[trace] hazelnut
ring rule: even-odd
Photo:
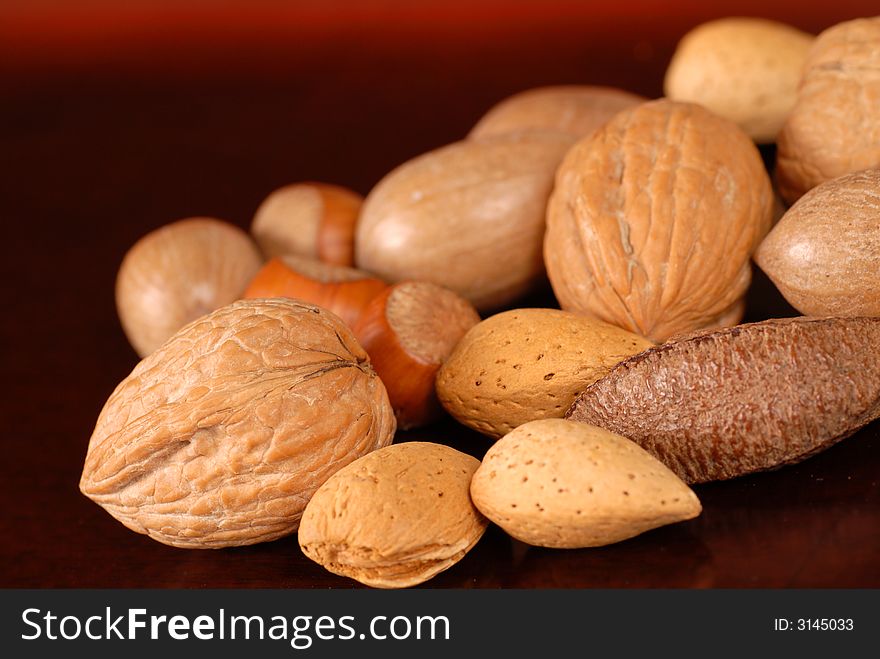
[[[142,237],[125,255],[116,279],[116,303],[119,316],[126,335],[140,357],[150,354],[185,324],[239,298],[247,284],[262,263],[259,251],[249,236],[239,228],[220,220],[209,218],[189,218],[164,226]]]
[[[363,198],[355,192],[343,187],[322,183],[299,183],[282,187],[268,196],[258,209],[252,223],[251,232],[267,258],[290,254],[313,258],[336,265],[354,266],[354,233]]]

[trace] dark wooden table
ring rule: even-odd
[[[326,14],[228,14],[202,21],[193,13],[164,21],[154,18],[48,23],[43,33],[37,16],[0,24],[0,219],[3,229],[2,413],[0,587],[352,587],[355,583],[328,573],[301,555],[294,537],[241,549],[195,551],[169,548],[129,531],[78,492],[77,484],[90,432],[106,397],[137,361],[117,321],[113,296],[115,273],[126,249],[144,232],[184,216],[213,214],[246,228],[259,201],[275,187],[302,179],[341,183],[365,193],[384,173],[413,155],[461,138],[486,108],[508,94],[532,86],[575,82],[616,85],[650,96],[660,96],[663,71],[678,37],[697,22],[723,14],[765,14],[812,31],[869,11],[872,2],[844,2],[810,10],[799,3],[685,3],[661,9],[646,2],[619,3],[599,10],[569,3],[514,2],[498,21],[502,3],[436,3],[418,11],[392,1],[392,9],[347,13],[340,1]],[[880,426],[875,423],[823,454],[783,470],[695,488],[705,507],[702,517],[599,550],[550,550],[526,547],[493,528],[465,559],[427,585],[464,588],[631,587],[880,587]],[[449,421],[399,439],[433,439],[481,456],[489,442]],[[749,295],[749,320],[793,314],[768,282],[759,275]],[[552,303],[547,294],[528,303]]]

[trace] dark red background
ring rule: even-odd
[[[144,232],[189,215],[215,215],[246,228],[261,198],[283,183],[322,179],[366,192],[388,170],[414,155],[461,138],[487,108],[508,94],[533,86],[562,83],[611,84],[652,96],[661,95],[663,73],[679,36],[700,21],[723,15],[765,15],[814,32],[841,20],[871,13],[873,2],[666,2],[456,1],[442,0],[366,2],[176,1],[6,0],[0,8],[0,217],[3,229],[2,413],[0,587],[348,587],[356,584],[328,573],[302,556],[294,538],[242,549],[197,552],[170,548],[128,531],[78,492],[77,485],[89,435],[106,396],[137,362],[114,313],[113,282],[124,251]],[[526,547],[493,528],[463,561],[427,584],[436,587],[880,587],[880,440],[876,423],[822,455],[781,471],[696,487],[705,507],[702,517],[602,549],[561,551]],[[767,281],[759,276],[749,296],[749,320],[793,314]],[[489,442],[450,422],[409,436],[449,442],[480,457]]]

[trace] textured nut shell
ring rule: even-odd
[[[789,302],[802,313],[809,315],[866,316],[880,316],[880,202],[880,170],[867,170],[829,181],[811,190],[794,205],[768,235],[755,253],[755,261],[768,275]]]
[[[544,419],[524,424],[502,438],[489,449],[471,483],[471,498],[479,510],[513,537],[532,545],[561,548],[597,547],[621,541],[657,527],[693,518],[701,513],[701,505],[695,494],[669,469],[630,440],[594,426],[561,419]]]
[[[306,508],[299,531],[299,543],[304,553],[333,573],[352,578],[367,585],[383,588],[402,588],[422,583],[458,562],[480,539],[488,523],[474,507],[469,497],[469,483],[480,462],[474,458],[443,445],[420,442],[412,442],[389,446],[358,460],[331,477],[315,494]]]
[[[482,310],[496,308],[511,301],[533,288],[544,276],[541,246],[544,228],[544,214],[556,167],[571,142],[562,135],[542,135],[459,142],[416,157],[388,174],[368,195],[356,233],[356,258],[358,266],[389,281],[414,280],[429,281],[453,290]]]
[[[471,329],[463,338],[437,374],[437,393],[443,407],[461,423],[491,437],[500,437],[527,421],[563,416],[581,390],[607,373],[618,362],[651,346],[644,338],[603,322],[555,309],[516,309],[492,316]]]
[[[141,238],[125,255],[117,276],[115,294],[118,313],[127,338],[141,357],[149,355],[185,324],[239,298],[249,281],[261,266],[262,260],[257,247],[245,232],[231,224],[212,218],[189,218],[163,226]]]
[[[807,191],[821,183],[855,171],[880,167],[880,16],[841,23],[826,30],[817,37],[808,56],[795,105],[778,137],[777,176],[780,193],[791,204]]]
[[[578,398],[566,417],[597,425],[630,438],[661,460],[688,483],[724,479],[800,461],[845,438],[880,415],[880,318],[807,318],[803,317],[750,324],[699,335],[652,348],[618,365],[609,374],[586,389]]]
[[[663,100],[649,102],[619,114],[592,137],[575,145],[560,166],[548,210],[545,259],[552,286],[563,309],[597,318],[658,341],[683,332],[735,323],[741,315],[741,299],[751,279],[750,255],[770,227],[773,210],[773,196],[770,182],[755,144],[736,126],[697,105]]]
[[[554,131],[566,134],[574,141],[591,134],[619,111],[646,101],[644,97],[617,88],[585,85],[567,85],[536,88],[524,91],[505,99],[493,107],[481,118],[468,135],[468,139],[480,139],[507,134]]]
[[[721,19],[702,24],[691,31],[680,41],[666,73],[664,87],[666,96],[674,100],[699,103],[713,112],[738,124],[750,136],[758,142],[773,142],[795,102],[797,90],[806,56],[815,37],[785,24],[765,19],[736,17]]]
[[[223,547],[271,540],[296,531],[303,508],[314,490],[339,468],[392,440],[396,424],[383,385],[370,368],[367,357],[339,318],[317,307],[287,300],[240,300],[186,326],[156,352],[140,363],[112,394],[101,413],[92,435],[79,489],[131,529],[167,544],[182,547]]]

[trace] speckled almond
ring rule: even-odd
[[[790,303],[802,313],[810,315],[867,316],[880,316],[880,179],[880,168],[852,174],[826,182],[813,189],[792,206],[761,244],[755,254],[755,261],[767,274]]]
[[[548,210],[544,253],[548,274],[562,308],[608,322],[658,342],[680,333],[735,324],[743,314],[743,296],[751,280],[750,256],[771,226],[774,201],[770,182],[757,148],[741,128],[697,105],[660,99],[619,113],[591,138],[575,144],[559,167]]]
[[[777,165],[776,173],[780,191],[788,203],[792,203],[809,190],[823,182],[863,169],[880,167],[880,16],[847,21],[826,29],[817,37],[808,54],[794,107],[788,116],[778,138]]]
[[[333,573],[349,577],[370,586],[382,588],[404,588],[424,582],[458,562],[480,539],[488,523],[472,504],[469,494],[470,481],[480,462],[474,458],[444,445],[424,442],[410,442],[386,447],[352,463],[329,479],[314,495],[305,510],[299,530],[299,544],[306,555]]]
[[[696,517],[702,511],[698,498],[673,472],[630,440],[597,427],[562,419],[546,419],[526,423],[505,436],[490,448],[471,482],[472,499],[479,510],[513,537],[532,545],[561,548],[596,547],[618,542],[658,527]]]
[[[436,383],[438,397],[446,410],[461,423],[489,436],[500,437],[523,423],[537,419],[563,416],[581,390],[604,375],[618,362],[653,345],[644,338],[603,322],[555,309],[516,309],[494,315],[470,329],[441,368]]]
[[[819,318],[799,317],[744,325],[688,337],[647,350],[617,365],[608,375],[583,391],[567,414],[567,418],[594,424],[628,437],[650,452],[689,483],[725,479],[801,461],[845,438],[880,415],[880,318]]]
[[[395,429],[394,415],[382,383],[369,366],[367,356],[338,317],[315,306],[279,298],[241,301],[220,309],[184,327],[158,350],[142,361],[115,390],[101,412],[91,438],[79,489],[129,528],[164,543],[180,547],[223,547],[271,540],[296,531],[306,501],[330,475],[353,460],[391,442]]]

